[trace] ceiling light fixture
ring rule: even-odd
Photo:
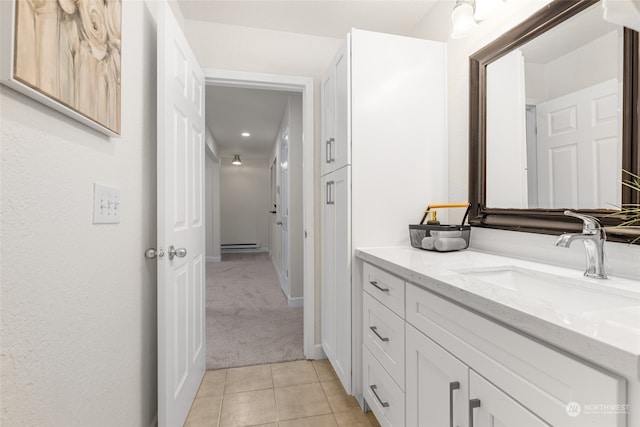
[[[474,0],[457,0],[452,13],[453,30],[451,36],[454,39],[458,39],[466,37],[472,33],[476,28],[477,24],[474,18]]]
[[[234,157],[231,163],[233,165],[241,165],[242,163],[239,155],[238,154],[234,154]]]
[[[474,17],[476,21],[481,21],[487,19],[497,8],[503,4],[503,0],[475,0],[475,10]]]
[[[248,136],[249,138],[251,134],[248,132],[243,132],[242,131],[241,136],[247,138]]]

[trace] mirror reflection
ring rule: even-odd
[[[603,21],[601,7],[597,4],[488,65],[487,70],[486,137],[486,206],[490,208],[536,208],[617,209],[621,204],[622,121],[623,27]]]

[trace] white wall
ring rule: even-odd
[[[548,88],[547,99],[553,99],[615,78],[622,82],[623,56],[622,50],[623,44],[623,33],[621,28],[619,31],[612,31],[585,45],[551,62],[546,65],[546,84]]]
[[[212,157],[207,155],[205,159],[205,199],[206,235],[205,239],[206,245],[206,260],[212,262],[219,262],[221,259],[220,236],[220,164]]]
[[[545,64],[526,62],[525,66],[526,70],[527,98],[531,103],[537,103],[560,97],[611,79],[622,80],[623,54],[622,56],[623,36],[622,29],[618,31],[612,31],[556,59]],[[613,47],[618,45],[619,49]]]
[[[468,156],[469,56],[507,31],[547,4],[551,0],[520,0],[506,2],[501,8],[499,13],[480,24],[476,32],[468,38],[457,40],[450,39],[451,26],[450,15],[454,2],[442,2],[449,5],[435,5],[415,31],[413,35],[438,40],[448,40],[448,56],[449,180],[449,201],[467,200],[468,196]],[[585,265],[583,245],[574,245],[570,248],[558,248],[554,246],[555,236],[542,235],[530,233],[520,233],[486,229],[473,229],[470,246],[493,252],[534,259],[554,264],[560,264],[583,270]],[[607,242],[609,271],[612,275],[616,274],[639,278],[640,272],[636,267],[640,260],[640,247],[626,244]]]
[[[205,173],[205,213],[206,221],[205,225],[206,233],[205,239],[206,247],[206,261],[217,262],[221,260],[221,254],[220,241],[221,237],[220,218],[220,170],[219,149],[211,131],[207,127],[205,140],[206,144]]]
[[[149,426],[157,413],[156,347],[156,261],[147,261],[143,254],[146,248],[156,246],[156,118],[155,24],[144,3],[139,1],[124,1],[122,13],[122,138],[110,139],[5,87],[0,87],[1,207],[0,229],[1,235],[1,345],[0,372],[2,384],[0,422],[2,426]],[[121,189],[121,221],[115,225],[92,225],[94,182]]]
[[[269,164],[267,159],[254,159],[243,157],[241,166],[231,165],[232,157],[222,157],[221,158],[220,188],[221,226],[221,244],[252,243],[260,243],[264,249],[268,250],[269,241],[270,199],[270,185]]]

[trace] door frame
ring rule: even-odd
[[[314,130],[314,81],[312,77],[294,76],[214,69],[206,69],[202,70],[205,76],[205,85],[216,85],[229,87],[266,89],[302,93],[303,167],[303,210],[304,248],[304,260],[303,289],[304,293],[303,312],[304,354],[307,359],[322,359],[324,355],[320,344],[315,342],[316,320],[315,287],[315,226],[314,221],[315,199]]]

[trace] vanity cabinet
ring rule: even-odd
[[[388,427],[405,425],[405,322],[404,317],[405,281],[369,264],[364,264],[363,269],[364,284],[363,305],[363,395],[382,426]]]
[[[626,381],[620,377],[546,345],[472,312],[416,285],[406,284],[406,319],[408,323],[470,368],[470,379],[475,372],[507,395],[498,400],[492,389],[477,381],[469,386],[469,400],[480,399],[480,408],[482,408],[482,395],[476,391],[495,397],[486,400],[488,409],[475,410],[474,417],[481,419],[494,415],[503,417],[506,426],[518,411],[516,405],[503,402],[517,401],[528,412],[552,426],[583,427],[587,426],[608,427],[626,427],[626,414],[602,411],[586,412],[573,417],[568,408],[572,403],[613,405],[626,403]],[[414,389],[407,388],[407,400],[412,402]],[[500,410],[500,402],[509,409]],[[547,425],[537,424],[532,416],[532,425]]]
[[[624,378],[491,320],[409,281],[410,273],[404,278],[390,273],[368,262],[363,262],[364,314],[363,318],[364,350],[363,358],[365,399],[382,425],[417,427],[477,427],[481,426],[530,427],[554,426],[559,427],[627,427],[627,420],[625,411],[597,410],[598,406],[624,407],[627,402],[627,383]],[[398,351],[382,339],[398,335],[395,331],[401,328],[399,322],[404,324],[404,339],[395,338],[395,346],[404,341],[404,378],[399,377],[400,368]],[[380,299],[391,296],[393,287],[395,295],[404,294],[404,306],[391,309],[393,302],[382,303]],[[396,414],[404,401],[404,415]],[[576,413],[576,405],[584,410]]]
[[[489,427],[497,425],[508,427],[541,427],[549,425],[537,417],[513,399],[486,380],[430,339],[411,326],[407,324],[406,337],[407,370],[406,411],[407,426],[440,426],[475,427],[484,426]]]
[[[419,222],[426,205],[446,200],[445,182],[446,148],[446,43],[353,29],[336,55],[321,84],[322,137],[321,156],[322,227],[321,332],[322,347],[346,391],[363,403],[363,351],[362,342],[363,296],[361,272],[355,269],[353,248],[357,246],[392,246],[408,244],[408,225]],[[402,307],[399,317],[404,317],[404,292],[395,304]]]

